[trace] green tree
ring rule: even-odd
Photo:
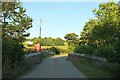
[[[46,46],[51,46],[55,43],[53,43],[53,40],[50,36],[49,38],[45,37],[43,41],[43,45]]]
[[[64,41],[60,38],[59,37],[54,40],[54,45],[57,46],[64,46]]]
[[[2,50],[3,51],[2,54],[3,65],[4,63],[3,67],[7,67],[9,64],[13,70],[15,68],[12,68],[17,66],[18,67],[24,58],[24,53],[23,48],[21,43],[27,35],[28,36],[29,36],[29,32],[28,34],[26,33],[28,29],[32,27],[32,18],[31,18],[25,13],[26,11],[27,10],[23,8],[21,4],[18,0],[14,1],[16,2],[2,2],[2,14],[0,18],[0,22],[2,22],[2,41],[3,39],[2,46],[3,46]],[[8,64],[5,63],[8,61],[10,61],[10,63]],[[4,70],[3,71],[4,73]]]
[[[80,35],[80,45],[85,44],[83,45],[87,45],[90,44],[92,40],[91,33],[94,27],[98,25],[98,23],[96,19],[89,19],[88,23],[87,21]]]
[[[74,33],[69,33],[67,34],[66,34],[64,38],[68,41],[68,45],[71,46],[76,46],[74,45],[78,44],[78,35]]]
[[[104,3],[99,5],[99,9],[98,10],[94,9],[93,11],[95,14],[98,20],[98,23],[99,25],[95,27],[94,28],[92,31],[92,38],[93,36],[96,40],[100,41],[100,40],[104,41],[104,44],[110,45],[116,43],[114,42],[118,41],[118,35],[117,35],[120,29],[118,28],[120,28],[119,19],[118,19],[120,15],[119,14],[119,7],[116,3],[112,2],[107,2],[109,3]]]
[[[43,40],[45,39],[41,38],[33,38],[32,42],[33,40],[33,45],[35,45],[36,43],[40,43],[43,47]]]
[[[117,4],[114,2],[107,2],[109,3],[104,3],[100,4],[98,9],[94,9],[93,11],[96,17],[96,19],[90,19],[85,25],[82,32],[81,31],[80,38],[80,44],[88,46],[94,47],[94,50],[95,48],[94,54],[104,57],[108,59],[108,61],[113,62],[119,63],[120,59],[119,61],[120,54],[119,51],[120,39],[119,41],[120,37],[120,13],[119,15],[120,11],[120,7],[119,3]],[[108,49],[109,53],[106,52]],[[80,48],[75,48],[78,49]]]
[[[3,29],[2,32],[3,30],[2,34],[3,32],[3,37],[8,35],[12,36],[12,37],[17,39],[18,40],[22,41],[24,37],[28,36],[31,34],[27,32],[28,29],[32,27],[32,18],[31,18],[25,14],[26,10],[26,9],[23,8],[20,2],[16,0],[15,2],[2,2],[2,17],[1,19],[3,20],[1,20],[3,24],[2,29]]]

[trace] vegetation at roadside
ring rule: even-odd
[[[119,41],[120,37],[120,14],[119,16],[120,8],[120,3],[110,2],[106,3],[103,3],[99,4],[99,8],[98,9],[94,9],[93,11],[96,17],[96,19],[91,19],[87,22],[86,23],[80,35],[80,40],[79,44],[75,49],[74,51],[78,53],[89,54],[89,55],[93,55],[106,58],[108,62],[116,63],[120,63],[120,39]]]
[[[109,71],[106,71],[106,70],[96,66],[92,64],[87,60],[80,60],[80,62],[73,62],[73,63],[78,69],[79,70],[88,78],[92,78],[89,80],[92,80],[94,78],[111,78],[112,77]]]
[[[87,54],[89,55],[93,55],[106,58],[108,63],[109,62],[115,64],[120,64],[120,14],[120,2],[118,3],[113,2],[103,3],[100,4],[98,9],[94,9],[93,12],[97,18],[93,19],[89,19],[89,21],[84,26],[79,38],[77,34],[73,33],[68,33],[63,37],[67,40],[65,41],[60,38],[59,37],[55,39],[50,37],[41,38],[33,38],[29,40],[33,42],[33,45],[31,46],[28,45],[26,46],[23,45],[23,42],[27,40],[26,38],[31,34],[27,32],[29,30],[28,29],[32,27],[32,18],[28,16],[25,12],[27,10],[23,8],[21,4],[18,0],[15,1],[15,2],[8,3],[10,2],[1,2],[0,3],[2,3],[2,15],[0,19],[0,22],[2,22],[2,32],[0,27],[0,36],[3,40],[2,45],[2,56],[3,78],[14,77],[21,73],[21,72],[26,70],[29,69],[25,61],[24,60],[24,55],[27,53],[34,52],[33,49],[34,44],[39,43],[42,45],[42,50],[48,50],[52,51],[56,53],[68,53],[73,51],[77,53]],[[73,62],[79,69],[89,77],[109,77],[109,73],[120,73],[120,69],[116,70],[115,71],[115,67],[114,66],[112,71],[111,69],[110,72],[105,71],[102,69],[92,65],[92,64],[86,61],[80,61],[80,63],[77,63]],[[41,59],[45,58],[48,54],[46,52],[42,52],[42,54],[40,58]],[[67,46],[63,43],[67,42]],[[116,75],[119,76],[120,74]]]
[[[69,52],[73,52],[75,47],[78,45],[79,41],[78,35],[74,33],[69,33],[64,36],[64,37],[66,40],[69,47],[68,48]]]
[[[0,2],[1,5],[2,3],[2,15],[0,19],[0,22],[2,22],[2,34],[0,31],[0,33],[2,36],[2,77],[5,78],[13,77],[13,78],[20,74],[21,72],[25,71],[28,67],[24,61],[24,55],[25,53],[23,49],[24,48],[22,44],[22,43],[26,38],[27,37],[31,34],[27,32],[30,27],[31,29],[32,25],[32,18],[28,16],[25,12],[26,12],[26,9],[24,9],[20,2],[17,0],[14,2]]]
[[[79,45],[76,46],[74,50],[74,52],[79,53],[90,55],[106,58],[108,63],[113,63],[113,66],[115,66],[117,63],[119,66],[120,62],[120,29],[120,14],[119,16],[120,10],[120,1],[119,3],[111,2],[106,2],[108,3],[103,3],[99,4],[99,8],[98,9],[94,9],[93,11],[96,17],[96,19],[91,19],[87,22],[86,23],[80,35],[80,38]],[[105,76],[108,74],[105,74],[106,72],[100,69],[100,70],[96,68],[92,65],[92,63],[89,64],[88,62],[87,65],[85,60],[83,64],[82,60],[80,63],[75,63],[75,65],[89,77],[101,77],[105,75]],[[113,76],[118,77],[120,76],[120,69],[115,67],[113,67],[112,67],[110,71],[108,68],[109,73],[112,73]],[[110,66],[112,66],[111,64]]]

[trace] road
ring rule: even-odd
[[[54,55],[56,56],[49,57],[44,59],[41,64],[36,65],[34,69],[29,73],[25,75],[20,77],[21,78],[85,78],[85,77],[82,73],[78,71],[76,67],[74,67],[74,66],[70,61],[66,60],[67,56],[63,55]]]

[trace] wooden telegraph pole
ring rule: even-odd
[[[42,22],[42,18],[40,18],[40,32],[39,36],[40,40],[40,53],[41,51],[41,30]]]

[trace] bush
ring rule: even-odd
[[[70,51],[68,49],[58,48],[57,49],[62,53],[68,53]]]
[[[24,52],[27,54],[32,53],[35,51],[31,48],[24,48]]]
[[[19,44],[20,43],[14,40],[10,37],[3,37],[2,46],[2,58],[3,66],[4,64],[7,60],[5,59],[10,59],[9,60],[11,63],[10,64],[12,68],[14,66],[20,63],[17,62],[20,62],[22,59],[23,61],[24,56],[24,52],[22,48],[22,46],[23,45]],[[9,58],[7,58],[7,57],[8,57]],[[7,66],[7,65],[6,64],[6,66]]]
[[[92,54],[94,50],[94,48],[89,46],[90,45],[80,45],[76,47],[75,46],[74,52],[77,53],[88,54]]]
[[[56,54],[60,54],[59,48],[58,50],[56,47],[52,47],[48,50],[55,52]]]
[[[110,46],[101,46],[101,47],[96,49],[93,54],[93,55],[97,56],[104,57],[110,62],[120,63],[120,54],[118,53],[117,52],[114,47]]]

